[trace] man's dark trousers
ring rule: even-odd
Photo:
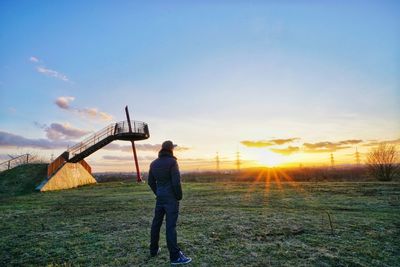
[[[174,198],[170,197],[162,197],[164,198],[157,197],[157,198],[154,216],[151,229],[151,238],[150,251],[153,255],[157,253],[159,246],[159,240],[160,230],[163,220],[165,213],[166,217],[166,234],[167,244],[170,255],[170,260],[172,261],[178,259],[179,255],[180,248],[178,247],[177,240],[176,225],[178,217],[179,211],[179,201]]]

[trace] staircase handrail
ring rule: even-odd
[[[146,123],[141,121],[137,121],[131,120],[131,125],[133,134],[134,133],[146,133],[146,129],[147,125]],[[116,123],[115,128],[115,134],[128,133],[129,133],[129,125],[127,120],[123,121],[121,121]]]
[[[116,123],[112,123],[101,130],[93,134],[79,143],[78,143],[67,150],[69,152],[70,158],[80,153],[90,147],[110,136],[118,135],[120,134],[129,133],[129,125],[127,120],[121,121]],[[135,133],[148,133],[147,123],[140,121],[135,121],[131,120],[132,132]]]
[[[114,134],[115,123],[112,123],[101,130],[93,134],[87,138],[82,141],[71,147],[67,150],[71,156],[72,155],[78,154],[80,153],[88,147],[94,145],[95,143],[100,141],[100,137],[102,141],[105,138]],[[76,152],[79,151],[78,153]]]

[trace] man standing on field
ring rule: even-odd
[[[185,256],[178,246],[177,241],[176,224],[179,212],[179,202],[182,198],[182,192],[180,178],[180,173],[176,158],[173,154],[173,150],[176,146],[170,141],[165,141],[162,145],[162,149],[159,151],[158,158],[151,163],[149,172],[148,183],[152,190],[156,196],[156,203],[153,220],[151,228],[150,256],[154,256],[158,255],[160,251],[159,244],[159,238],[160,230],[163,220],[165,214],[166,216],[166,239],[172,265],[185,264],[191,262],[191,258]]]

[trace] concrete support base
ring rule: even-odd
[[[66,163],[50,177],[41,183],[36,189],[42,191],[49,191],[67,189],[74,188],[83,185],[96,183],[96,181],[92,175],[79,163]]]

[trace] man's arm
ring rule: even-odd
[[[181,178],[180,175],[179,167],[177,163],[176,162],[171,168],[171,178],[172,186],[175,196],[177,200],[181,200],[182,198]]]
[[[148,184],[156,196],[157,188],[156,180],[152,172],[151,168],[150,167],[148,179]]]

